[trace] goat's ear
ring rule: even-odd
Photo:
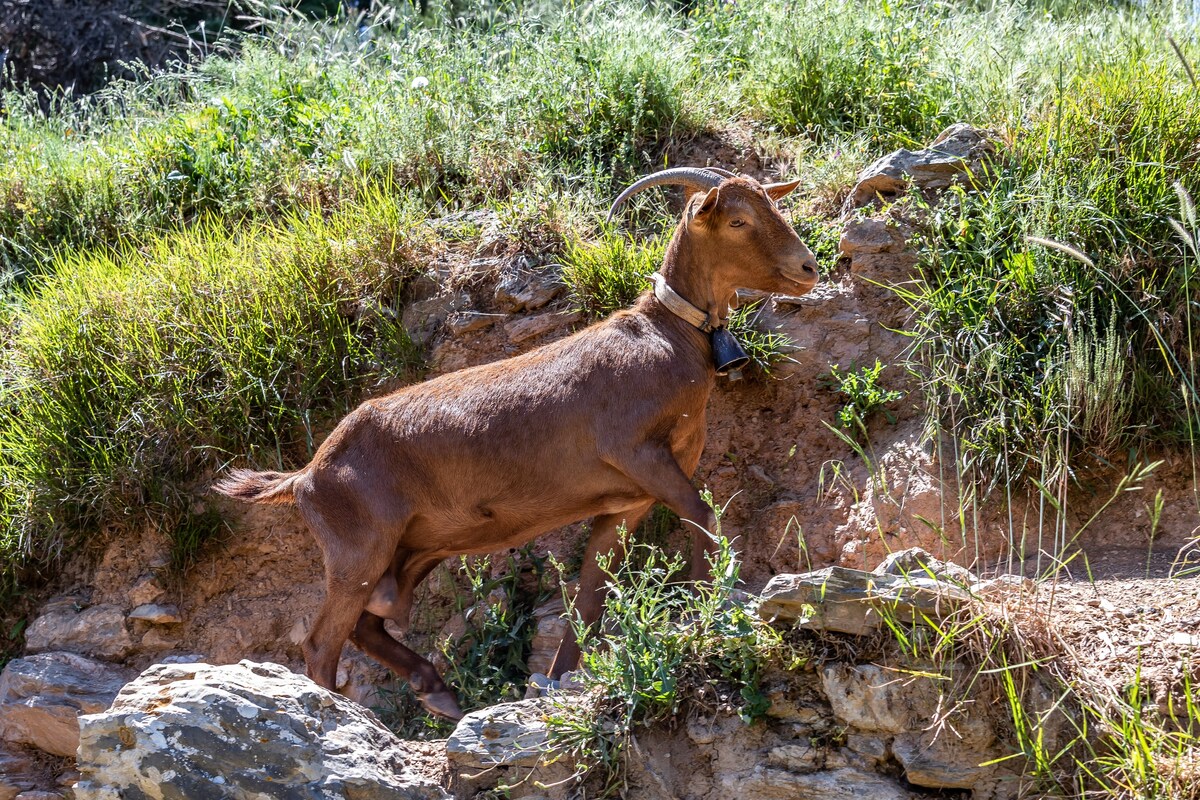
[[[712,187],[707,193],[701,202],[693,204],[690,216],[690,220],[694,220],[707,214],[713,210],[717,205],[719,197],[719,187]]]
[[[773,201],[778,201],[792,192],[801,184],[801,178],[791,182],[769,184],[762,187]]]

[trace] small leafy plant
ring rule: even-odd
[[[865,431],[867,420],[877,412],[882,412],[889,423],[895,423],[897,417],[887,406],[903,397],[904,393],[897,390],[890,390],[881,385],[879,378],[884,366],[877,358],[873,366],[857,368],[852,362],[850,368],[843,370],[838,366],[831,365],[827,385],[849,400],[838,412],[837,419],[841,427],[856,432]]]
[[[667,554],[655,546],[628,541],[629,557],[619,566],[611,553],[600,556],[600,563],[610,580],[601,631],[575,626],[585,648],[581,661],[581,677],[596,705],[558,708],[550,718],[551,736],[575,753],[581,778],[598,777],[602,796],[616,796],[622,788],[625,751],[639,730],[659,721],[678,716],[689,706],[737,712],[747,722],[763,716],[769,705],[759,686],[765,669],[775,664],[795,669],[809,658],[749,610],[736,594],[741,565],[730,541],[719,533],[719,510],[706,491],[705,498],[718,514],[717,531],[710,534],[717,547],[710,557],[709,579],[696,585],[678,582],[685,564],[679,553]]]

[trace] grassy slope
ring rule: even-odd
[[[938,211],[913,301],[920,324],[917,354],[935,413],[963,443],[963,469],[998,480],[1049,479],[1089,459],[1149,443],[1189,446],[1195,423],[1191,316],[1197,260],[1168,220],[1183,215],[1174,182],[1194,193],[1200,98],[1166,36],[1172,34],[1188,60],[1198,52],[1194,29],[1154,5],[1149,11],[1083,3],[984,8],[919,2],[746,0],[704,4],[687,17],[616,1],[577,4],[562,12],[518,3],[424,23],[398,3],[396,21],[364,47],[346,27],[287,24],[189,72],[116,87],[43,118],[20,95],[8,94],[0,136],[0,336],[0,600],[34,583],[63,548],[151,519],[175,536],[181,563],[216,521],[191,511],[209,472],[235,456],[288,467],[305,460],[311,431],[369,390],[412,373],[415,355],[395,320],[409,280],[444,243],[428,221],[446,211],[490,205],[514,234],[562,244],[578,297],[596,312],[620,303],[639,284],[621,273],[646,269],[646,251],[601,240],[598,211],[627,178],[662,165],[671,146],[703,132],[741,128],[820,195],[886,148],[925,143],[947,123],[963,119],[998,130],[1008,142],[993,191]],[[1023,241],[1027,233],[1081,247],[1095,264]],[[640,205],[641,234],[661,235],[652,197]],[[985,365],[983,381],[964,381],[964,364]],[[824,220],[805,219],[805,231],[828,238]]]

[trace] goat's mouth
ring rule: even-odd
[[[790,272],[783,272],[782,276],[789,285],[785,291],[787,294],[795,296],[806,294],[812,290],[819,283],[819,276],[815,274],[797,274]]]

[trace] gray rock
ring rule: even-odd
[[[30,625],[26,635],[26,650],[31,653],[50,651],[67,651],[109,660],[118,660],[128,655],[135,649],[135,645],[125,625],[125,616],[121,607],[114,605],[100,605],[80,610],[70,603],[57,603],[52,605]]]
[[[909,676],[893,671],[887,671],[873,664],[861,664],[853,665],[836,662],[825,665],[821,672],[822,687],[836,718],[845,724],[864,731],[898,734],[924,728],[937,707],[938,692],[929,679]]]
[[[410,303],[405,309],[402,315],[402,325],[414,342],[424,345],[428,343],[453,314],[466,310],[471,304],[470,296],[463,291],[441,293],[428,299]]]
[[[582,319],[583,315],[577,312],[563,314],[551,312],[535,316],[518,319],[505,324],[505,330],[512,342],[519,343],[568,326]]]
[[[534,272],[525,266],[526,259],[519,256],[517,260],[496,285],[494,297],[497,306],[502,312],[511,313],[537,310],[547,305],[563,293],[566,288],[556,274]]]
[[[980,733],[971,732],[966,737],[958,724],[952,729],[943,729],[935,733],[927,731],[896,736],[892,744],[892,751],[897,761],[904,767],[906,780],[917,786],[941,789],[970,789],[993,774],[995,767],[989,763],[1005,754],[992,747],[994,737],[989,727]]]
[[[471,769],[485,769],[502,766],[533,767],[552,760],[559,755],[551,749],[545,717],[547,710],[552,707],[548,699],[540,698],[498,705],[467,714],[458,724],[446,744],[447,759],[454,765]]]
[[[879,774],[850,768],[801,774],[784,769],[768,767],[757,767],[752,773],[733,773],[722,775],[718,784],[719,796],[731,800],[909,800],[913,796],[903,789],[897,781]]]
[[[970,600],[970,593],[959,587],[930,579],[926,576],[899,576],[873,573],[836,566],[808,573],[776,575],[762,591],[758,612],[763,619],[778,622],[791,622],[802,628],[864,635],[881,627],[885,614],[907,623],[924,617],[940,618],[956,610],[961,604]]]
[[[459,336],[487,328],[504,318],[504,314],[492,314],[475,311],[459,311],[449,316],[446,324],[452,334]]]
[[[825,754],[823,750],[807,742],[800,742],[780,746],[773,748],[769,751],[767,761],[770,766],[783,768],[796,773],[804,773],[813,772],[821,768],[825,761]]]
[[[151,604],[140,605],[132,610],[129,615],[129,619],[145,621],[154,624],[176,624],[182,621],[182,616],[178,607],[173,605]]]
[[[75,787],[76,800],[115,800],[119,798],[244,798],[253,797],[390,799],[395,800],[448,800],[449,796],[436,782],[414,771],[422,755],[389,733],[368,710],[278,665],[246,662],[221,667],[204,664],[153,665],[125,687],[107,712],[82,717],[78,765],[82,777]]]
[[[910,227],[879,218],[865,218],[847,221],[839,242],[839,251],[844,255],[854,257],[861,254],[902,253],[912,232]]]
[[[6,741],[28,745],[55,755],[70,756],[75,754],[79,740],[79,715],[98,712],[107,707],[133,673],[72,653],[54,652],[33,655],[11,661],[0,676],[0,737]]]
[[[951,183],[964,177],[981,175],[981,166],[995,154],[995,148],[988,133],[959,122],[943,131],[928,148],[917,151],[901,149],[881,158],[861,172],[844,208],[847,211],[868,205],[878,198],[888,201],[895,200],[906,192],[911,184],[927,192],[939,192],[949,187]]]
[[[967,569],[952,562],[941,561],[918,546],[890,554],[874,571],[875,574],[885,574],[923,578],[931,578],[956,584],[963,587],[969,587],[978,582],[978,578]]]

